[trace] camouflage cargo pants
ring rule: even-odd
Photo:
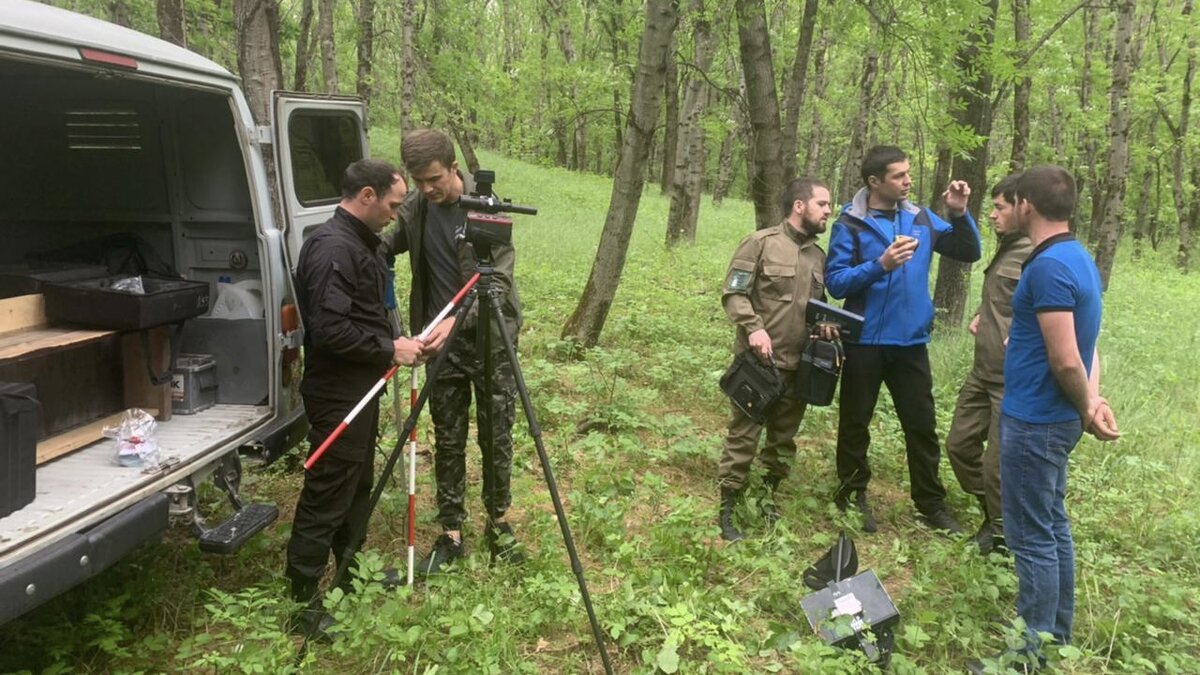
[[[960,389],[951,426],[946,438],[946,449],[952,467],[963,490],[985,500],[987,516],[997,528],[1002,528],[999,429],[1000,406],[1004,391],[1003,385],[984,381],[973,372],[968,375]]]
[[[515,420],[516,383],[513,373],[498,337],[494,339],[492,347],[494,370],[490,403],[484,400],[483,358],[478,352],[475,330],[465,329],[447,347],[449,352],[441,371],[432,383],[429,400],[435,439],[435,472],[437,487],[438,520],[445,530],[459,530],[466,518],[465,500],[466,482],[466,449],[473,389],[476,402],[477,440],[485,458],[491,456],[495,484],[489,484],[489,471],[483,470],[482,500],[491,520],[502,519],[511,503],[512,426]]]

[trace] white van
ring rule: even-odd
[[[107,568],[134,548],[165,531],[170,516],[188,518],[205,551],[230,552],[277,517],[275,505],[243,504],[238,493],[242,454],[250,452],[269,461],[299,442],[307,429],[298,392],[302,335],[290,274],[305,229],[327,219],[340,198],[340,177],[345,165],[366,155],[364,108],[359,100],[276,93],[271,127],[255,126],[237,78],[221,66],[183,48],[103,21],[25,0],[3,0],[0,12],[0,293],[0,343],[0,383],[33,383],[41,409],[33,464],[29,443],[17,443],[12,420],[0,424],[0,500],[17,509],[0,518],[0,624],[12,619]],[[55,293],[100,277],[165,272],[190,290],[184,314],[143,317],[129,325],[77,320],[73,313],[116,315],[104,299],[52,303]],[[144,408],[157,416],[158,463],[138,468],[118,465],[116,441],[100,434],[129,408]],[[231,520],[211,527],[196,507],[195,488],[210,475],[237,509]],[[32,500],[13,503],[19,485],[32,486]],[[192,371],[175,369],[184,362],[203,365]]]

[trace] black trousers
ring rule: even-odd
[[[867,454],[871,439],[869,427],[878,398],[881,384],[886,384],[904,432],[912,499],[921,513],[932,513],[942,507],[946,493],[938,475],[940,448],[937,436],[931,372],[926,344],[905,347],[845,344],[846,359],[842,374],[837,450],[836,458],[840,495],[866,489],[871,477]]]
[[[373,478],[375,447],[378,434],[379,407],[376,401],[367,405],[339,438],[310,470],[306,470],[304,483],[297,502],[291,537],[287,549],[287,576],[293,579],[319,579],[325,571],[331,550],[339,564],[341,555],[352,542],[359,548],[365,539],[365,522],[369,516],[369,504]],[[356,402],[339,402],[305,396],[304,401],[311,428],[309,433],[310,453],[320,445],[345,417]]]

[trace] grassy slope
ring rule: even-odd
[[[726,411],[715,382],[728,360],[732,332],[720,309],[719,290],[729,254],[754,222],[748,203],[703,204],[697,245],[669,252],[661,247],[667,204],[654,185],[647,188],[622,282],[599,349],[575,355],[557,337],[586,280],[611,193],[608,179],[522,164],[484,153],[485,165],[497,170],[500,193],[541,209],[539,217],[517,219],[518,281],[526,308],[521,359],[600,620],[621,648],[612,653],[622,672],[858,672],[864,667],[853,656],[822,647],[809,633],[799,606],[801,572],[828,547],[838,528],[858,525],[832,510],[835,410],[812,409],[800,433],[796,469],[783,488],[784,523],[768,534],[749,507],[744,514],[753,536],[734,547],[715,538],[715,467]],[[1076,648],[1062,653],[1064,672],[1195,672],[1200,670],[1200,568],[1195,560],[1200,392],[1197,388],[1200,281],[1179,275],[1161,262],[1121,260],[1108,295],[1103,336],[1105,392],[1114,403],[1125,437],[1114,445],[1084,441],[1074,454],[1069,500],[1078,552]],[[281,630],[287,611],[280,574],[291,506],[300,478],[294,461],[249,476],[247,492],[278,501],[286,514],[272,531],[233,559],[204,557],[179,542],[156,545],[92,583],[0,631],[0,670],[27,668],[66,672],[189,670],[283,672],[293,667],[294,644]],[[306,672],[427,672],[598,672],[599,665],[527,427],[518,423],[512,519],[534,558],[521,569],[490,568],[479,549],[457,575],[388,597],[370,588],[339,609],[349,637],[309,655]],[[895,672],[953,672],[967,656],[995,652],[1002,644],[993,618],[1010,617],[1015,581],[1008,567],[980,560],[966,543],[936,536],[916,526],[908,497],[901,433],[884,395],[872,431],[881,532],[856,537],[863,568],[875,569],[903,613]],[[969,364],[970,342],[962,335],[938,335],[932,347],[940,428],[947,429],[957,387]],[[389,493],[372,523],[370,565],[403,564],[403,483]],[[434,537],[431,466],[424,459],[419,469],[422,548]],[[978,523],[978,511],[943,465],[954,508],[970,526]],[[479,541],[478,480],[472,480],[469,546]],[[384,133],[373,139],[383,155],[395,155],[396,136]]]

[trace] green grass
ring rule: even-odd
[[[894,672],[961,672],[965,658],[998,652],[1004,638],[994,619],[1011,617],[1016,582],[1009,566],[980,559],[967,543],[939,537],[917,526],[907,493],[902,436],[885,395],[872,427],[880,533],[864,536],[831,506],[836,409],[811,409],[800,433],[797,465],[782,489],[783,523],[771,533],[745,508],[751,537],[732,547],[717,539],[715,471],[727,406],[715,383],[729,358],[732,331],[719,306],[722,276],[736,242],[753,228],[753,209],[743,200],[703,206],[697,244],[667,252],[662,245],[667,204],[652,184],[645,193],[621,286],[598,349],[576,353],[558,337],[586,281],[608,204],[611,183],[605,178],[531,166],[483,152],[484,165],[498,172],[497,192],[540,209],[539,216],[516,218],[517,277],[526,310],[520,357],[591,590],[618,672],[866,672],[855,655],[825,647],[810,633],[799,607],[801,574],[845,526],[855,533],[863,569],[875,569],[903,614]],[[331,646],[315,648],[297,667],[294,643],[282,629],[290,607],[281,577],[290,510],[301,478],[294,458],[248,475],[247,496],[277,500],[284,512],[279,524],[232,559],[201,556],[181,532],[145,550],[92,582],[0,630],[0,669],[42,672],[390,672],[441,673],[601,672],[527,426],[518,422],[512,518],[532,557],[522,568],[490,568],[481,548],[477,458],[472,458],[468,561],[459,572],[435,583],[389,595],[370,587],[337,605],[346,636]],[[1179,275],[1163,257],[1120,259],[1109,291],[1101,341],[1105,394],[1112,401],[1125,436],[1113,445],[1084,440],[1073,454],[1068,502],[1078,549],[1076,644],[1056,655],[1061,673],[1200,673],[1200,568],[1193,550],[1200,537],[1197,479],[1200,475],[1200,357],[1200,279]],[[957,388],[969,365],[971,345],[964,332],[940,331],[932,346],[940,429],[947,430]],[[371,568],[403,564],[403,482],[390,490],[374,519],[366,556]],[[431,465],[424,459],[419,469],[421,547],[434,538]],[[978,510],[942,465],[953,508],[970,527],[978,524]],[[375,146],[394,158],[395,134],[376,133]]]

